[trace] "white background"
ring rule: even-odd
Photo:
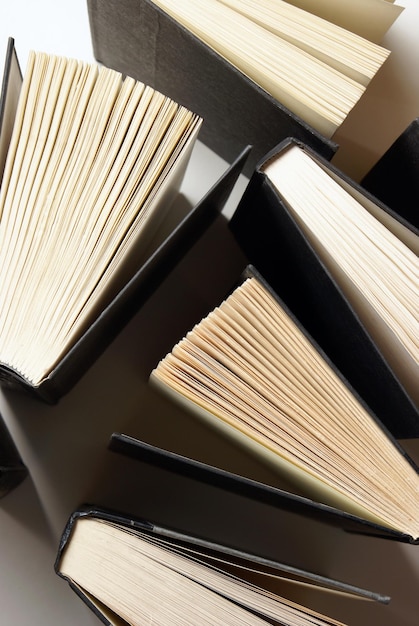
[[[67,517],[86,495],[86,485],[93,483],[98,461],[112,431],[143,417],[144,407],[138,405],[136,394],[128,395],[139,369],[138,348],[132,347],[131,340],[137,326],[156,312],[146,306],[144,313],[127,328],[68,396],[56,407],[48,407],[29,399],[1,392],[0,407],[33,477],[0,502],[0,600],[2,624],[25,626],[62,626],[96,624],[97,620],[54,573],[53,568],[58,539]],[[285,535],[276,526],[277,516],[255,521],[255,528],[273,542],[278,553],[302,566],[391,595],[393,600],[387,608],[340,600],[330,601],[324,605],[333,615],[354,625],[417,626],[419,611],[419,547],[349,536],[337,531],[301,521]],[[391,56],[335,138],[341,146],[335,161],[337,165],[355,178],[360,177],[419,113],[419,39],[417,35],[419,23],[419,8],[417,0],[400,2],[407,8],[391,29],[383,43],[393,51]],[[0,0],[0,53],[5,52],[8,36],[14,37],[21,65],[24,70],[28,51],[32,48],[93,61],[87,12],[84,0],[13,0]],[[182,190],[191,203],[196,201],[225,168],[225,163],[198,143]],[[241,180],[232,199],[233,206],[246,181]],[[187,276],[185,288],[194,289],[193,279]],[[157,307],[162,300],[157,297],[150,306]]]

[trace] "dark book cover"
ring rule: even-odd
[[[13,126],[17,108],[20,91],[23,79],[15,47],[15,43],[13,38],[9,38],[6,53],[0,97],[0,186],[2,180],[8,148],[13,130]]]
[[[363,178],[360,184],[371,193],[418,229],[419,225],[419,118],[415,118],[392,144]]]

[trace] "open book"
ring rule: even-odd
[[[276,624],[299,626],[342,626],[340,622],[320,614],[290,599],[296,590],[313,589],[325,593],[340,593],[354,598],[374,599],[385,603],[388,598],[272,560],[193,536],[126,515],[92,507],[84,507],[72,515],[63,534],[56,562],[56,571],[105,624],[138,626],[148,622],[162,626],[177,623],[194,626],[201,623],[204,615],[212,624],[229,625],[244,624],[249,625]]]
[[[194,327],[153,370],[150,379],[157,388],[247,451],[287,480],[295,492],[378,524],[409,535],[416,541],[419,536],[419,478],[417,470],[376,418],[322,353],[282,302],[257,273],[251,273],[224,301]]]
[[[31,52],[13,119],[8,104],[0,132],[8,136],[7,154],[0,193],[0,328],[0,362],[33,387],[39,387],[51,373],[132,277],[156,247],[156,235],[180,186],[202,119],[198,116],[152,88],[108,68],[43,53]],[[13,50],[8,50],[15,70],[2,96],[4,103],[12,102],[8,94],[15,91],[17,62]]]
[[[277,2],[242,0],[154,0],[155,4],[170,15],[273,97],[326,137],[332,137],[364,92],[369,83],[387,58],[389,51],[370,41],[350,31],[281,0]]]

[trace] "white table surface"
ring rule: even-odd
[[[0,623],[16,626],[61,626],[98,624],[98,620],[54,573],[53,569],[58,539],[68,516],[86,495],[86,486],[93,482],[102,453],[111,432],[132,425],[141,409],[127,392],[134,381],[141,359],[132,347],[131,338],[137,326],[153,316],[153,311],[145,306],[145,311],[129,325],[74,389],[55,407],[47,407],[31,399],[0,391],[0,409],[31,472],[31,477],[0,502]],[[285,527],[289,535],[279,535],[276,517],[269,518],[255,521],[255,528],[274,536],[278,532],[278,553],[304,567],[391,595],[392,603],[386,607],[337,599],[325,601],[325,609],[352,625],[417,626],[419,611],[419,547],[353,536],[302,520],[298,528]],[[388,33],[384,42],[392,51],[392,55],[335,138],[341,146],[334,162],[354,178],[359,178],[419,112],[418,38],[419,6],[416,0],[399,1],[407,8]],[[14,37],[21,65],[24,69],[28,52],[31,48],[93,61],[86,6],[84,0],[17,0],[11,1],[0,0],[0,55],[5,51],[8,36]],[[191,202],[196,201],[226,167],[224,162],[198,143],[182,188],[183,192]],[[246,181],[241,179],[227,210],[231,210],[244,187]],[[410,449],[417,459],[418,442],[411,442]],[[194,289],[193,279],[185,276],[186,288]],[[113,381],[114,385],[106,385],[107,380]],[[153,306],[161,304],[158,297]]]

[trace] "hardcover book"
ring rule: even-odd
[[[49,402],[55,402],[72,387],[180,258],[221,211],[247,157],[248,149],[244,150],[198,205],[183,218],[170,215],[170,208],[177,193],[202,121],[200,117],[146,85],[108,69],[40,53],[32,53],[18,101],[13,96],[20,78],[12,39],[9,48],[2,101],[2,147],[7,153],[0,198],[1,277],[2,303],[0,309],[2,332],[0,344],[1,378],[3,384],[29,391]],[[14,117],[11,113],[14,102],[18,108]],[[169,216],[172,233],[165,226]]]
[[[417,467],[330,360],[326,357],[299,321],[255,269],[250,267],[244,275],[243,280],[221,303],[191,329],[156,366],[150,377],[151,385],[198,419],[268,467],[289,484],[292,492],[393,531],[404,541],[419,542],[418,516],[419,479]]]
[[[388,50],[347,30],[280,0],[274,3],[264,0],[152,0],[155,4],[198,37],[202,41],[250,79],[324,136],[329,138],[333,136],[365,91],[368,85],[389,55]]]
[[[193,536],[121,513],[87,506],[73,513],[62,536],[55,567],[58,574],[105,624],[124,624],[139,625],[150,619],[157,624],[172,624],[178,619],[184,624],[197,625],[201,620],[204,613],[213,624],[264,624],[338,626],[343,624],[290,599],[293,589],[308,587],[320,593],[341,593],[355,598],[388,602],[386,597],[260,556]]]

